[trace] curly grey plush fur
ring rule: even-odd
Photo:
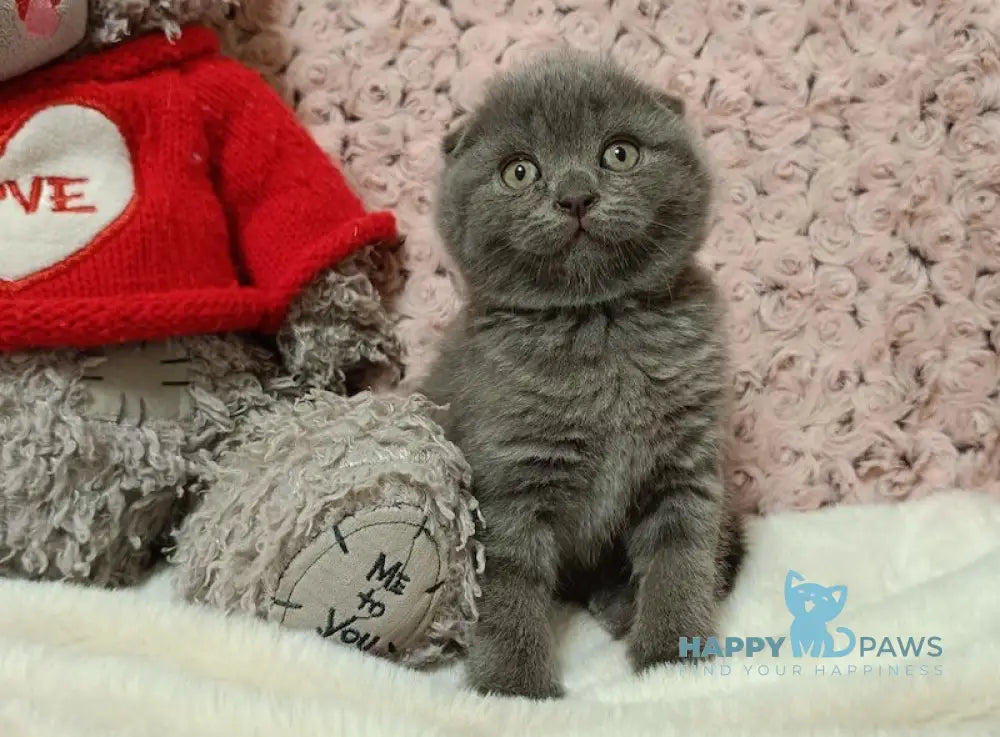
[[[88,46],[97,47],[117,43],[132,35],[155,30],[163,30],[171,39],[180,34],[181,26],[186,23],[223,14],[230,8],[237,4],[236,0],[89,0],[91,23]]]
[[[370,275],[375,262],[374,247],[368,247],[313,283],[292,306],[287,321],[277,335],[277,344],[289,377],[295,385],[330,389],[341,393],[358,387],[369,370],[383,369],[398,373],[402,364],[400,343]],[[385,269],[388,262],[383,260],[380,265]]]
[[[266,365],[234,337],[199,337],[170,342],[174,352],[190,356],[194,380],[190,390],[192,411],[185,419],[149,419],[138,423],[105,421],[88,415],[89,387],[85,375],[100,369],[101,355],[64,351],[0,354],[0,476],[3,480],[3,493],[0,497],[0,571],[37,577],[83,579],[110,586],[133,582],[148,566],[158,541],[167,533],[179,498],[204,461],[205,451],[233,430],[238,407],[266,402],[258,375]]]
[[[242,430],[229,450],[207,466],[204,477],[211,491],[185,520],[177,534],[173,561],[178,564],[179,586],[186,596],[229,611],[238,610],[263,615],[289,562],[313,537],[356,512],[380,506],[407,504],[422,508],[432,534],[445,537],[448,565],[442,600],[430,633],[421,638],[421,646],[406,653],[403,660],[416,666],[439,658],[452,643],[462,644],[476,613],[474,571],[482,566],[474,540],[476,504],[468,492],[471,474],[463,456],[428,417],[430,405],[422,398],[381,398],[366,392],[347,398],[323,391],[311,391],[297,402],[277,405]]]
[[[391,364],[398,361],[398,343],[376,291],[353,259],[323,275],[295,301],[279,341],[293,371],[284,371],[273,353],[238,336],[202,336],[169,341],[171,352],[189,357],[191,412],[185,419],[150,419],[139,424],[111,422],[89,416],[85,407],[90,389],[84,375],[106,360],[105,352],[47,351],[0,354],[0,472],[5,492],[0,498],[0,568],[35,576],[79,578],[112,585],[133,582],[148,565],[157,540],[166,533],[176,505],[213,455],[246,439],[237,428],[273,406],[277,388],[283,396],[302,396],[307,386],[344,390],[344,376],[372,363]]]

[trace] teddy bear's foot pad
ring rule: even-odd
[[[269,620],[294,629],[312,629],[322,637],[372,653],[392,656],[420,638],[433,620],[437,602],[447,573],[441,542],[430,530],[427,517],[417,506],[401,505],[360,511],[323,531],[294,555],[281,577],[268,609]]]

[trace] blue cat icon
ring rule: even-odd
[[[814,657],[843,657],[854,649],[857,640],[853,631],[845,627],[838,627],[836,631],[846,635],[848,639],[847,646],[839,650],[834,649],[834,638],[827,630],[827,624],[842,612],[847,599],[847,587],[843,585],[827,587],[805,581],[804,576],[790,569],[786,578],[784,595],[787,608],[794,618],[789,631],[794,657],[802,657],[804,653]]]

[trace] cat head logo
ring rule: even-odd
[[[843,613],[847,599],[848,590],[846,585],[825,586],[806,581],[805,577],[793,570],[789,570],[785,582],[784,596],[786,605],[793,618],[789,637],[795,657],[843,657],[854,650],[856,639],[853,631],[845,627],[837,627],[836,631],[848,637],[846,647],[836,649],[833,636],[827,629],[827,624]]]

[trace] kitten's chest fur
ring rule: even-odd
[[[533,494],[540,508],[565,521],[568,533],[586,543],[612,534],[634,503],[637,490],[669,449],[706,382],[719,380],[712,326],[704,304],[677,304],[665,300],[652,304],[628,300],[615,305],[538,313],[498,312],[480,316],[469,323],[463,361],[466,390],[456,396],[462,423],[460,440],[478,474],[477,487],[487,493],[519,495],[519,490],[493,489],[486,475],[494,462],[518,463],[524,471],[525,495]]]
[[[651,431],[650,422],[668,396],[667,387],[651,373],[651,359],[657,354],[666,357],[651,336],[643,334],[636,314],[624,311],[594,310],[572,314],[558,314],[522,324],[510,321],[500,326],[487,356],[498,379],[508,386],[524,413],[545,426],[574,428],[587,437],[593,450],[606,443],[625,440],[622,435],[628,435],[633,446],[644,427]]]

